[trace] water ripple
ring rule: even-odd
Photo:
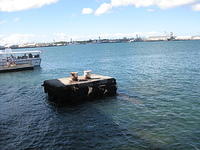
[[[26,150],[36,149],[45,150],[50,149],[54,150],[73,149],[90,150],[88,149],[141,150],[171,150],[175,149],[188,150],[196,150],[200,149],[200,126],[200,91],[200,63],[199,59],[200,55],[200,45],[199,41],[188,41],[182,42],[179,41],[175,42],[153,42],[108,44],[88,45],[73,45],[65,47],[52,47],[44,48],[42,55],[43,60],[42,64],[42,68],[32,71],[17,72],[13,73],[0,74],[0,149],[7,150],[21,149]],[[66,76],[72,71],[77,71],[81,74],[82,70],[91,69],[96,73],[108,75],[117,78],[118,86],[118,96],[85,103],[76,106],[66,107],[57,107],[49,103],[41,85],[44,79],[58,78]]]

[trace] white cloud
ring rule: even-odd
[[[148,12],[155,12],[155,9],[147,9]]]
[[[11,45],[15,44],[32,43],[40,43],[45,42],[62,41],[66,41],[68,40],[69,42],[69,39],[66,33],[57,33],[41,34],[29,34],[17,33],[13,33],[15,34],[10,34],[6,35],[0,34],[0,45],[8,45],[6,44]]]
[[[126,37],[129,38],[136,37],[134,36],[138,35],[142,37],[146,37],[156,35],[160,35],[158,34],[162,35],[162,34],[158,32],[153,31],[151,32],[140,32],[124,33],[99,33],[87,34],[71,35],[70,35],[66,33],[61,32],[59,33],[54,33],[47,35],[46,36],[46,37],[50,37],[50,40],[48,41],[70,41],[71,39],[74,40],[83,40],[94,39],[98,39],[100,35],[101,39],[107,38],[110,39],[114,38],[112,39],[114,39]]]
[[[199,0],[160,0],[160,2],[156,5],[159,7],[163,9],[171,8],[180,6],[194,3],[195,2]]]
[[[40,43],[44,42],[63,41],[70,41],[71,39],[74,40],[83,40],[94,39],[98,39],[99,35],[101,38],[102,39],[106,38],[110,39],[115,38],[113,39],[127,37],[129,38],[134,37],[137,35],[144,37],[147,36],[157,35],[160,33],[156,32],[142,32],[124,33],[96,33],[92,34],[74,35],[68,35],[70,34],[60,32],[60,33],[41,34],[27,34],[17,33],[8,35],[4,35],[0,34],[0,45],[11,45],[15,44],[32,43]]]
[[[12,34],[10,35],[1,35],[0,40],[0,45],[11,44],[17,44],[31,42],[34,40],[35,36],[36,35],[30,34]]]
[[[0,0],[0,11],[7,12],[11,12],[25,10],[33,8],[39,8],[45,5],[48,5],[52,3],[55,3],[59,0]]]
[[[112,9],[112,5],[108,3],[104,3],[101,5],[100,6],[95,12],[95,15],[100,15],[105,13]]]
[[[19,22],[20,20],[21,19],[17,17],[12,20],[15,22]]]
[[[49,35],[53,38],[54,41],[64,41],[68,40],[68,37],[66,33],[59,32],[61,33],[53,33],[53,35]]]
[[[83,14],[92,14],[93,13],[93,9],[89,8],[83,8],[82,13]]]
[[[124,6],[133,5],[136,7],[145,7],[153,5],[153,1],[155,0],[111,0],[111,5],[114,7]]]
[[[113,8],[124,6],[133,6],[138,8],[141,7],[146,7],[155,6],[160,8],[161,9],[166,9],[180,6],[184,5],[188,5],[195,4],[193,3],[200,1],[198,0],[111,0],[110,3],[104,3],[99,6],[95,12],[96,15],[100,15],[106,13],[112,9]]]
[[[8,21],[4,20],[0,20],[0,25],[3,24],[4,24]]]
[[[192,6],[192,9],[196,11],[200,11],[200,3],[198,4],[196,4]]]

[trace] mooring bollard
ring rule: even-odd
[[[84,78],[87,79],[91,79],[91,72],[93,71],[89,70],[85,70],[87,71],[84,71]]]
[[[71,73],[72,81],[78,81],[78,72],[71,72],[70,75]]]

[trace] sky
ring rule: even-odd
[[[137,34],[141,36],[166,35],[172,32],[176,35],[185,36],[200,35],[200,0],[0,0],[0,45],[9,44],[15,44],[37,42],[69,41],[72,39],[77,40],[98,39],[99,35],[102,38],[110,38],[133,37]]]

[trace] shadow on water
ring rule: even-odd
[[[132,96],[122,92],[120,92],[119,94],[118,92],[118,97],[119,97],[124,100],[131,102],[134,104],[143,104],[143,101],[136,97],[137,96]]]
[[[162,150],[163,148],[147,141],[134,133],[114,122],[113,118],[96,107],[95,106],[96,103],[101,103],[102,105],[106,105],[112,101],[117,100],[114,98],[101,99],[94,101],[88,101],[78,105],[58,107],[49,103],[42,103],[47,97],[39,90],[34,92],[25,86],[18,91],[20,96],[22,91],[24,93],[24,99],[17,97],[12,103],[17,106],[19,102],[18,110],[5,109],[5,116],[2,116],[0,122],[0,149],[6,150],[17,149],[31,150],[32,149],[38,149],[42,150],[51,149],[61,150],[66,149],[80,150],[99,149],[110,149],[121,150],[126,149],[134,150],[134,149]],[[33,94],[41,100],[39,103]],[[28,94],[30,99],[25,98]],[[12,114],[8,114],[9,111]]]
[[[183,137],[181,138],[176,138],[176,134],[178,134],[179,133],[175,130],[180,128],[176,126],[173,130],[174,124],[177,119],[177,115],[173,115],[172,113],[166,114],[168,115],[156,114],[152,113],[153,111],[154,112],[155,107],[149,106],[146,101],[145,99],[141,99],[136,96],[129,95],[124,92],[120,92],[117,98],[124,101],[126,103],[133,104],[136,109],[140,108],[140,111],[136,110],[135,115],[131,115],[131,117],[134,116],[140,118],[140,115],[141,115],[142,120],[139,119],[137,122],[135,117],[135,122],[134,128],[132,125],[127,125],[126,129],[130,132],[134,132],[140,139],[143,139],[143,142],[148,143],[156,149],[170,150],[179,149],[185,149],[187,150],[192,149],[199,150],[199,135],[196,135],[199,133],[198,128],[194,128],[188,136],[186,135],[188,131],[186,129],[182,129],[181,133]],[[121,122],[120,126],[124,126],[124,122]],[[153,147],[147,147],[147,149],[151,149]],[[189,142],[192,138],[193,143]],[[123,115],[123,119],[127,118],[124,116]],[[130,121],[131,118],[127,117]],[[171,132],[169,128],[171,128]],[[136,113],[139,112],[141,113]]]
[[[71,105],[60,107],[49,102],[47,97],[41,89],[36,89],[33,87],[24,86],[16,89],[18,94],[14,95],[15,100],[11,97],[7,97],[9,92],[4,93],[11,104],[7,113],[6,111],[2,111],[0,123],[0,149],[6,150],[15,149],[27,149],[25,150],[36,149],[44,150],[49,149],[54,149],[58,150],[67,149],[83,150],[96,149],[135,150],[168,150],[175,149],[175,147],[182,147],[182,145],[174,145],[160,144],[150,139],[148,134],[152,124],[156,124],[152,121],[131,122],[132,129],[126,126],[126,123],[118,123],[114,120],[113,116],[103,110],[107,106],[112,105],[111,110],[113,107],[121,107],[121,103],[128,103],[136,105],[143,105],[143,100],[125,93],[119,93],[117,97],[112,97],[104,99],[98,99],[94,101],[88,101],[75,105]],[[17,106],[17,110],[12,110],[12,106]],[[96,107],[99,103],[103,109]],[[8,112],[13,113],[12,117]],[[122,117],[126,122],[126,117]],[[120,101],[119,106],[116,103]],[[129,111],[127,108],[125,111]],[[139,127],[140,131],[137,130]]]
[[[160,150],[164,150],[165,148],[159,146],[146,140],[135,133],[131,132],[127,129],[114,122],[113,118],[99,109],[92,104],[100,103],[104,105],[109,102],[113,100],[115,101],[117,97],[112,97],[104,99],[97,99],[93,101],[86,101],[81,103],[75,104],[66,104],[62,106],[54,103],[48,100],[48,96],[46,96],[46,101],[51,109],[57,116],[56,120],[54,120],[54,124],[58,124],[61,128],[59,136],[56,142],[54,142],[58,144],[51,146],[56,147],[60,144],[61,149],[88,149],[114,149],[118,150],[129,149],[133,150],[136,149]],[[125,97],[125,95],[118,94],[121,96]],[[137,100],[136,103],[140,103]]]

